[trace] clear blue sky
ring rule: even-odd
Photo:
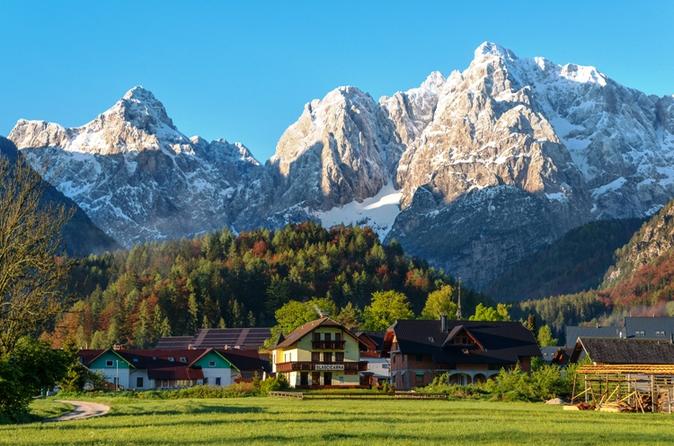
[[[1,0],[0,5],[0,134],[7,134],[18,118],[45,119],[71,126],[82,125],[113,104],[129,87],[139,84],[155,92],[182,133],[244,142],[262,162],[272,154],[279,136],[301,113],[303,104],[340,85],[353,84],[377,97],[418,85],[431,70],[463,69],[470,61],[474,48],[487,39],[512,49],[519,56],[543,55],[558,63],[591,64],[621,83],[657,95],[674,94],[674,2],[668,1],[467,1],[463,2],[285,1],[55,1]]]

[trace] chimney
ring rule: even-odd
[[[440,316],[441,333],[442,331],[443,333],[448,332],[448,320],[447,316],[443,314],[443,315]]]

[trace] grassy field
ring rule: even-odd
[[[46,419],[56,417],[72,410],[72,406],[70,404],[58,402],[50,399],[36,399],[31,402],[30,407],[30,413],[23,417],[22,422],[40,421]],[[10,424],[11,421],[0,417],[0,426],[4,424]]]
[[[527,445],[570,444],[652,445],[674,444],[674,416],[661,414],[621,414],[562,411],[560,407],[529,403],[507,403],[463,401],[384,400],[291,400],[268,398],[241,398],[237,399],[171,400],[98,400],[112,405],[111,414],[97,419],[57,423],[38,423],[0,426],[0,444],[25,445],[216,445],[229,443],[238,444],[326,444],[335,445],[442,444],[446,445],[507,444]]]

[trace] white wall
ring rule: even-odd
[[[129,373],[130,369],[124,368],[117,369],[115,368],[105,368],[101,369],[92,369],[92,372],[102,374],[107,381],[114,384],[115,380],[115,377],[119,377],[119,381],[118,383],[122,388],[126,389],[130,388],[130,384]]]
[[[233,378],[232,369],[228,368],[201,368],[205,379],[207,377],[207,384],[212,386],[216,386],[216,378],[219,377],[221,378],[221,386],[227,386],[233,383]]]

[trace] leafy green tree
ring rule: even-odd
[[[538,343],[540,347],[554,346],[557,345],[557,339],[554,339],[550,328],[548,325],[544,325],[539,329],[537,337]]]
[[[439,289],[429,293],[424,307],[420,316],[425,319],[439,319],[443,314],[451,319],[455,318],[457,311],[457,304],[452,301],[453,288],[449,285],[443,285]]]
[[[26,412],[31,399],[43,390],[55,386],[66,374],[72,358],[65,351],[52,349],[48,344],[24,336],[16,342],[11,352],[0,354],[0,416],[16,419]]]
[[[487,306],[481,303],[476,306],[475,313],[469,317],[469,320],[476,321],[509,321],[510,317],[509,313],[511,306],[506,304],[499,303],[496,307]]]
[[[378,331],[385,330],[398,319],[411,319],[415,317],[408,300],[404,293],[392,291],[379,291],[373,293],[370,305],[366,306],[363,312],[363,318],[364,326],[367,330]]]

